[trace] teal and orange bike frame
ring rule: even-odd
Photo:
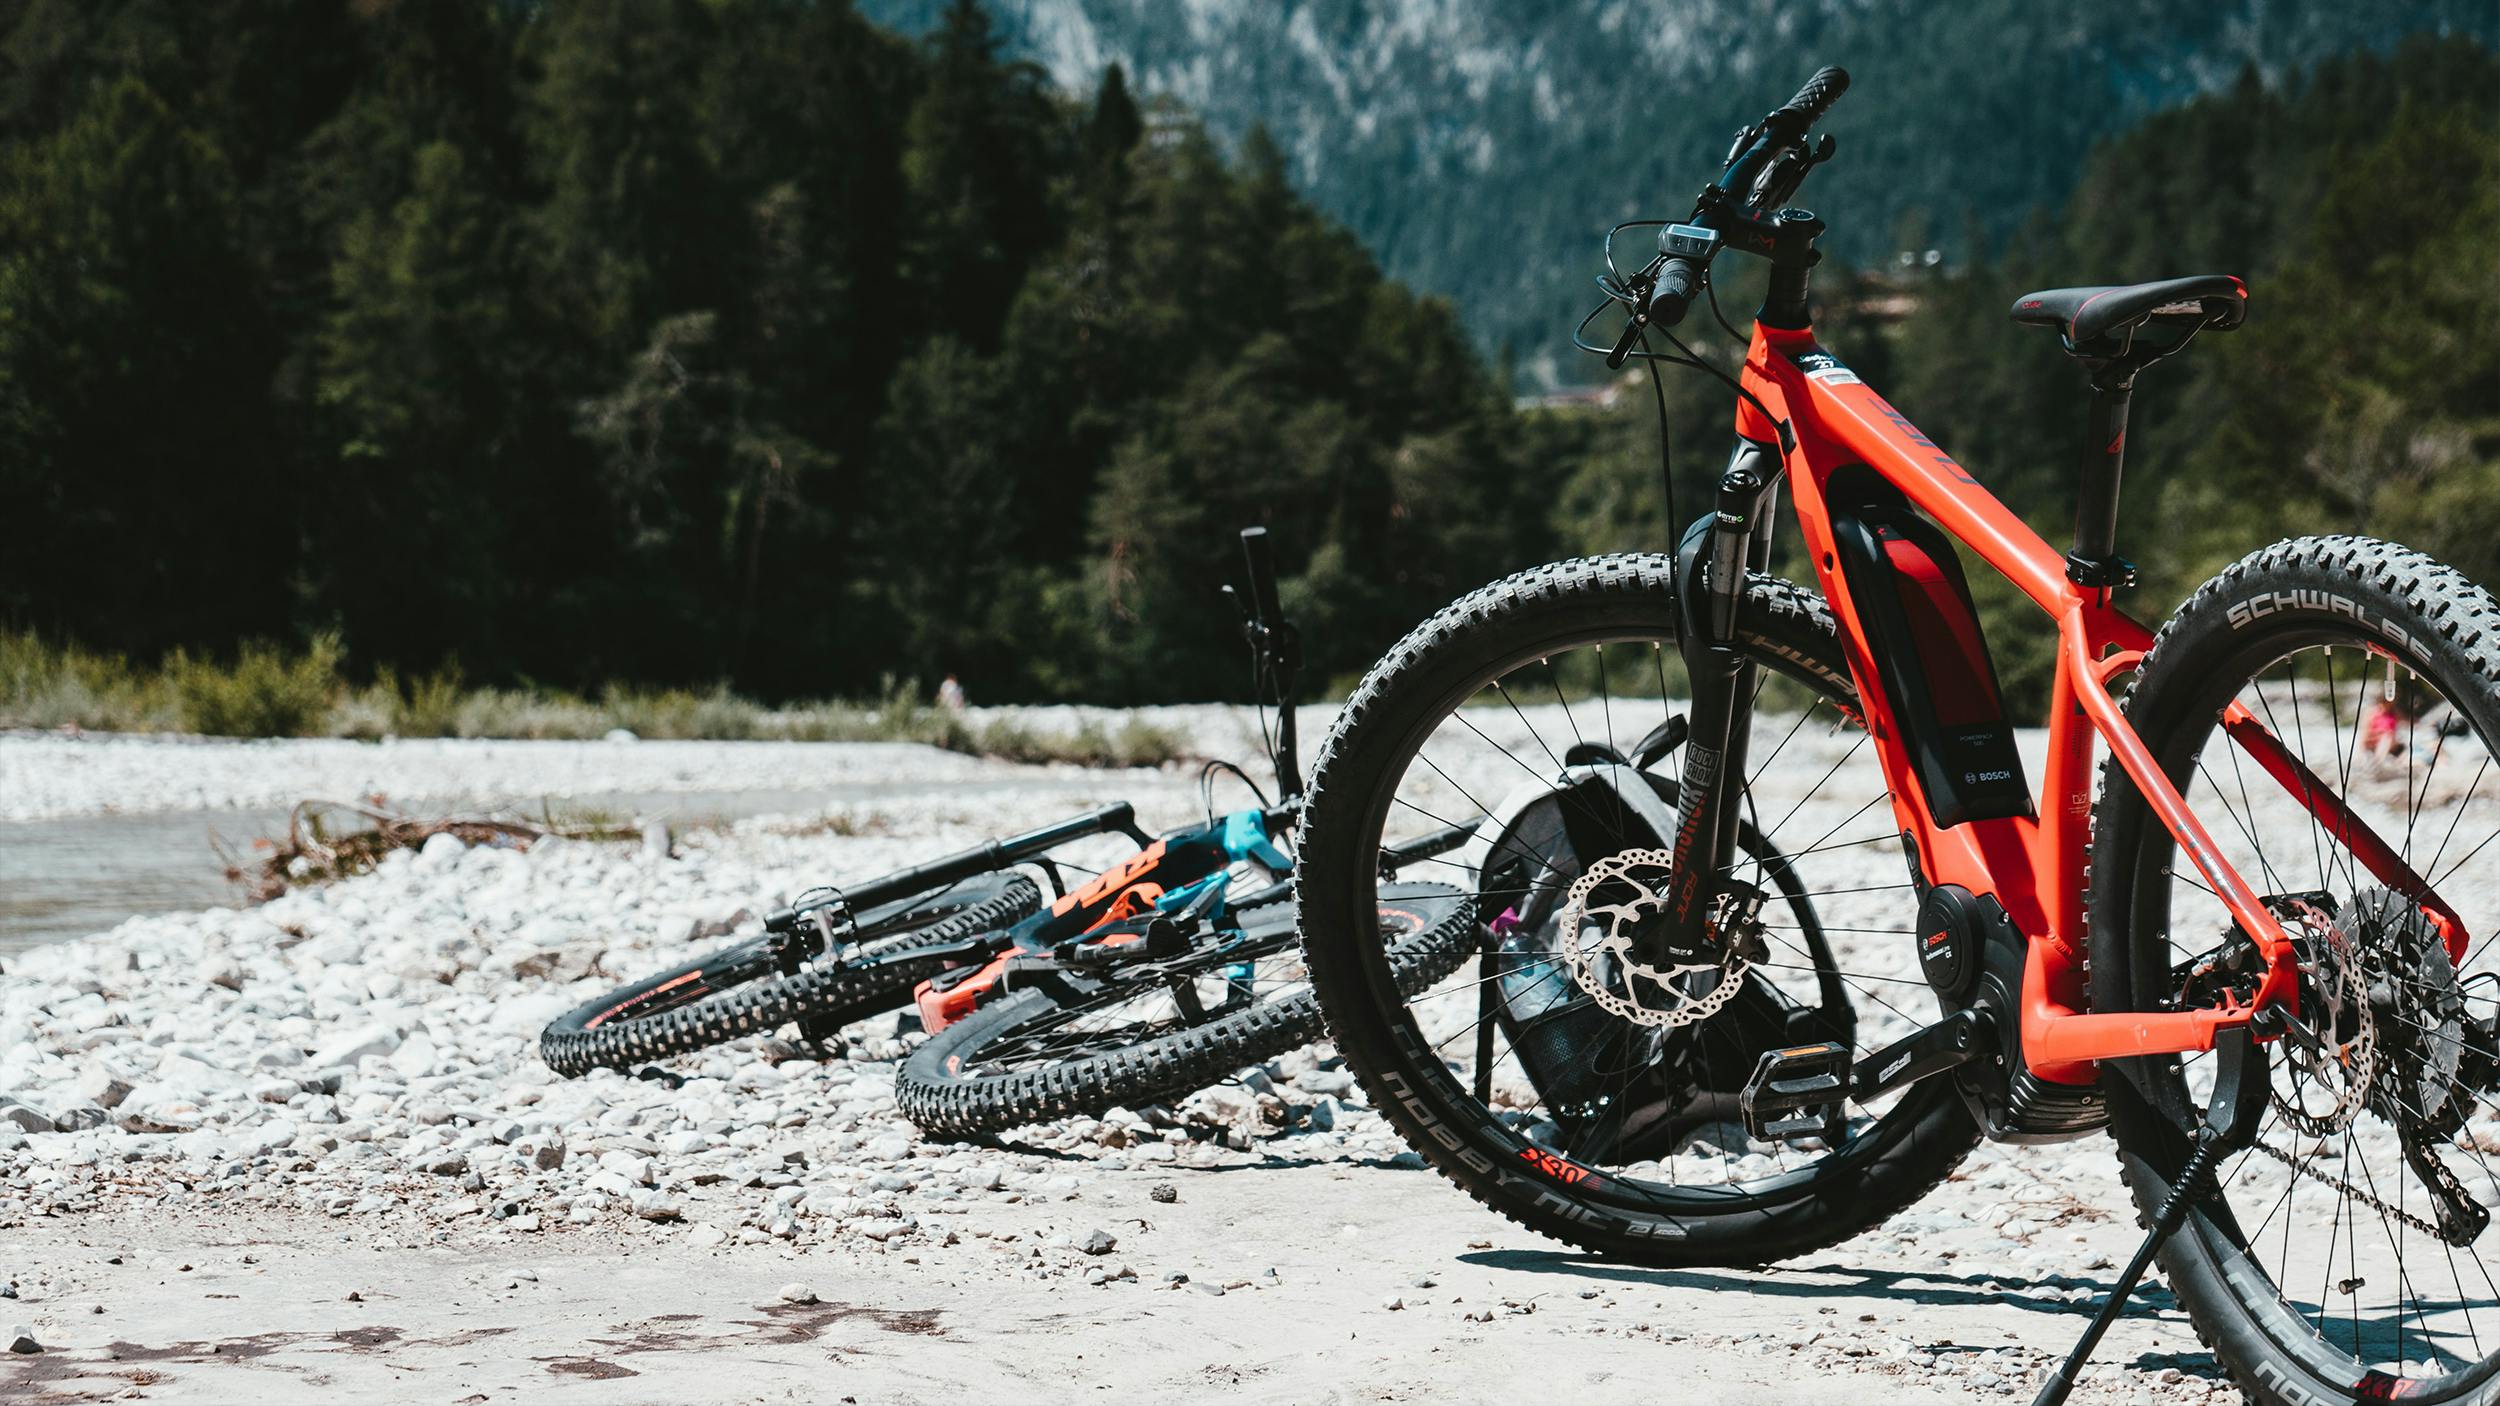
[[[1912,843],[1924,880],[1994,898],[2028,942],[2020,1000],[2020,1049],[2034,1076],[2067,1085],[2090,1082],[2098,1060],[2212,1050],[2218,1031],[2247,1025],[2271,1007],[2297,1018],[2298,969],[2294,943],[2263,899],[2219,852],[2210,834],[2127,721],[2111,692],[2112,681],[2136,668],[2153,642],[2149,630],[2111,606],[2111,588],[2071,580],[2069,563],[1892,406],[1818,345],[1810,326],[1780,327],[1758,319],[1742,369],[1734,500],[1724,480],[1715,526],[1725,529],[1733,512],[1749,535],[1788,481],[1807,554],[1831,609],[1884,775],[1897,827]],[[2047,730],[2047,758],[2031,814],[1939,823],[1876,663],[1836,542],[1827,493],[1835,474],[1853,465],[1873,471],[1945,532],[2001,574],[2054,621],[2060,641]],[[2091,1012],[2084,987],[2084,894],[2096,742],[2104,745],[2263,957],[2265,969],[2253,992],[2206,1008],[2148,1012]],[[2227,735],[2387,886],[2419,903],[2461,962],[2468,936],[2457,916],[2378,834],[2256,718],[2234,702],[2221,719]],[[1739,549],[1736,562],[1760,566],[1764,552]]]

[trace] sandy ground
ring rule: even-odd
[[[2113,1223],[2088,1222],[2069,1271],[2029,1278],[1864,1244],[1772,1272],[1642,1270],[1588,1260],[1482,1213],[1426,1171],[1261,1161],[1237,1167],[1103,1175],[1072,1199],[975,1206],[948,1220],[960,1243],[687,1248],[652,1226],[526,1237],[495,1233],[400,1240],[397,1226],[339,1232],[271,1213],[161,1215],[142,1205],[79,1221],[40,1221],[9,1232],[22,1301],[51,1350],[0,1368],[0,1390],[12,1399],[254,1402],[575,1400],[625,1403],[1049,1401],[1218,1399],[1250,1402],[1655,1401],[1674,1382],[1705,1382],[1718,1402],[1875,1403],[1998,1399],[1997,1382],[2072,1335],[2125,1236]],[[2208,1361],[2158,1290],[2111,1337],[2088,1401],[2201,1399]],[[1121,1244],[1102,1262],[1137,1275],[1092,1286],[1034,1264],[1083,1256],[1045,1245],[1064,1227],[1114,1225]],[[790,1284],[804,1284],[821,1302],[784,1302]],[[1149,1199],[1156,1183],[1177,1188],[1173,1204]]]
[[[524,854],[438,843],[365,876],[250,909],[163,915],[13,959],[0,982],[0,1335],[24,1329],[44,1350],[0,1357],[0,1400],[685,1402],[1026,1400],[1653,1401],[1705,1382],[1712,1400],[1863,1403],[2018,1398],[2079,1331],[2135,1237],[2107,1141],[1979,1152],[1923,1205],[1830,1252],[1768,1272],[1651,1271],[1594,1261],[1487,1214],[1404,1149],[1324,1045],[1175,1105],[968,1146],[926,1143],[892,1108],[893,1021],[863,1021],[825,1063],[768,1040],[678,1062],[681,1087],[609,1074],[556,1081],[535,1058],[535,1032],[553,1014],[685,954],[689,942],[823,877],[874,872],[1119,796],[1159,826],[1197,813],[1194,775],[1011,768],[907,748],[684,744],[626,783],[606,763],[640,766],[660,744],[434,744],[386,759],[418,794],[565,784],[771,785],[893,783],[891,791],[652,846],[552,843]],[[349,787],[387,748],[341,758],[330,744],[96,743],[0,738],[0,774],[63,813],[143,806],[170,785],[192,806]],[[2195,1401],[2228,1389],[2158,1286],[2138,1297],[2078,1401]],[[1256,732],[1238,709],[1174,715],[1235,755]],[[2320,1217],[2283,1217],[2286,1254],[2304,1255]],[[910,789],[931,767],[964,769],[940,795]]]

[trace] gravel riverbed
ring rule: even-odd
[[[932,1144],[894,1112],[892,1065],[909,1040],[893,1016],[862,1022],[828,1052],[760,1039],[675,1063],[671,1078],[553,1078],[534,1051],[546,1020],[819,880],[875,872],[1118,797],[1161,826],[1197,813],[1195,772],[1014,768],[900,745],[216,743],[0,738],[0,812],[20,816],[276,800],[383,784],[418,793],[894,782],[879,798],[647,843],[543,842],[526,852],[436,840],[361,877],[244,908],[151,917],[14,958],[0,977],[0,1326],[42,1351],[0,1356],[0,1394],[28,1400],[473,1399],[565,1382],[600,1400],[973,1399],[1207,1395],[1245,1400],[1506,1399],[1559,1386],[1576,1399],[1648,1399],[1668,1375],[1716,1383],[1724,1400],[1884,1402],[2024,1396],[2042,1363],[2069,1344],[2134,1235],[2107,1141],[1979,1152],[1924,1205],[1810,1263],[1761,1272],[1648,1272],[1594,1261],[1482,1212],[1402,1146],[1324,1044],[1181,1102],[1031,1130],[991,1145]],[[2199,1400],[2222,1387],[2167,1295],[2153,1289],[2119,1326],[2080,1401]],[[1240,709],[1165,712],[1234,755],[1256,726]],[[954,783],[934,802],[909,787],[936,775]]]

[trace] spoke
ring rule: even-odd
[[[1747,785],[1749,791],[1757,785],[1790,741],[1796,736],[1813,713],[1814,709],[1823,705],[1819,699],[1800,713],[1772,750],[1755,768],[1748,780]]]
[[[2225,753],[2229,759],[2248,825],[2253,827],[2255,822],[2253,803],[2250,799],[2240,755],[2242,749],[2237,742],[2226,737]],[[2260,841],[2251,829],[2251,837],[2269,890],[2279,893],[2285,891]]]
[[[1559,671],[1553,668],[1550,662],[1545,666],[1548,683],[1574,734],[1575,743],[1585,746],[1586,740],[1577,725],[1576,718],[1571,711],[1559,685]],[[1603,645],[1597,647],[1602,654]]]
[[[1611,720],[1611,692],[1606,670],[1606,647],[1602,644],[1595,649],[1601,687],[1601,707],[1607,748],[1611,752],[1616,752],[1616,748]]]
[[[1532,723],[1526,718],[1524,713],[1509,693],[1504,680],[1496,679],[1492,685],[1531,736],[1545,752],[1550,762],[1558,772],[1562,769],[1563,763],[1560,757],[1554,754]],[[1485,735],[1480,730],[1474,729],[1472,723],[1469,723],[1471,730],[1475,730],[1481,738]],[[1461,715],[1453,714],[1463,722],[1468,721]],[[1492,742],[1488,736],[1485,740]],[[1509,755],[1507,748],[1504,754]]]
[[[1850,761],[1867,740],[1868,734],[1861,733],[1856,741],[1841,758],[1834,762],[1830,768],[1791,807],[1769,830],[1761,831],[1764,842],[1767,844],[1774,840],[1780,829],[1791,819],[1795,817],[1806,801],[1810,799]],[[1882,799],[1880,792],[1876,799]],[[1861,807],[1860,814],[1866,807]],[[1837,826],[1833,833],[1837,832]]]
[[[2475,776],[2461,798],[2447,830],[2426,868],[2435,871],[2468,807],[2483,776],[2490,766],[2492,758],[2487,751],[2483,761],[2478,765]]]
[[[2298,757],[2306,771],[2307,755],[2305,721],[2299,698],[2299,657],[2297,653],[2289,657],[2291,680],[2286,689],[2295,723],[2290,735],[2294,738]],[[2310,832],[2319,888],[2329,888],[2328,867],[2322,837],[2313,823]],[[2285,736],[2260,685],[2257,697],[2267,713],[2269,727],[2279,739]],[[2303,805],[2314,810],[2315,794],[2304,781],[2302,792]]]

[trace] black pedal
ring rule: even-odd
[[[1762,1055],[1741,1096],[1739,1105],[1748,1134],[1756,1138],[1781,1141],[1816,1135],[1837,1143],[1843,1130],[1843,1109],[1853,1070],[1848,1046],[1828,1042],[1769,1051]]]

